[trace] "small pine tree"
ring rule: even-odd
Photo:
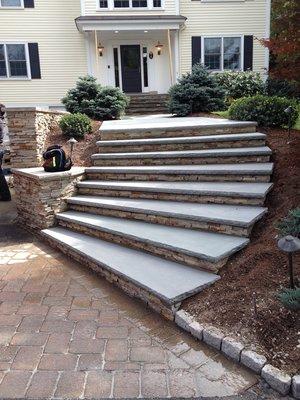
[[[69,90],[66,95],[62,100],[62,102],[70,113],[82,113],[95,120],[110,120],[119,118],[124,111],[129,102],[128,98],[126,96],[119,88],[107,87],[103,87],[97,83],[96,78],[89,76],[80,77],[76,84],[75,88]]]
[[[288,288],[283,289],[283,291],[278,294],[278,298],[281,302],[285,308],[290,309],[288,310],[296,311],[300,310],[300,288],[295,287],[297,288],[292,289]]]
[[[280,236],[292,235],[292,236],[300,238],[300,208],[295,208],[297,209],[290,210],[287,217],[282,220],[277,224],[277,228],[279,231]]]
[[[224,107],[224,101],[225,91],[219,87],[213,75],[201,64],[197,64],[192,67],[192,72],[185,75],[180,79],[178,83],[172,86],[169,91],[169,100],[167,104],[170,112],[179,116],[185,116],[191,113],[202,112],[208,112],[222,110]]]

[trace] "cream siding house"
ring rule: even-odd
[[[102,85],[118,86],[127,93],[166,93],[171,85],[184,73],[190,71],[192,64],[201,62],[214,72],[230,69],[237,70],[252,69],[265,75],[268,68],[268,52],[257,39],[269,36],[270,14],[270,0],[63,0],[0,0],[0,101],[9,106],[30,105],[59,106],[61,99],[69,88],[74,85],[78,77],[87,74],[94,75]]]

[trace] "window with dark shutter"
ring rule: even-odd
[[[30,60],[31,76],[32,79],[41,79],[41,72],[40,63],[39,52],[38,43],[29,43],[28,46],[29,58]]]
[[[27,8],[34,8],[34,0],[24,0],[24,7]]]
[[[244,36],[244,71],[251,70],[253,69],[253,36],[249,36],[251,35],[247,36]]]
[[[201,62],[201,36],[197,36],[192,37],[192,66],[197,63]]]

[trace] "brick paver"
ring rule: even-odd
[[[192,397],[204,395],[231,395],[245,392],[257,382],[257,377],[245,369],[230,362],[216,351],[195,340],[136,300],[131,299],[106,281],[25,232],[13,225],[2,225],[0,216],[0,397],[15,398],[89,398],[184,397]]]

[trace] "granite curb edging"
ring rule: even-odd
[[[196,321],[193,316],[184,310],[180,310],[175,313],[174,318],[175,324],[192,335],[195,338],[222,352],[227,357],[242,365],[247,367],[257,374],[268,383],[271,388],[283,395],[291,394],[296,399],[300,399],[300,375],[296,374],[292,376],[273,366],[267,363],[266,357],[248,348],[241,342],[227,335],[218,328],[207,324],[202,324]]]

